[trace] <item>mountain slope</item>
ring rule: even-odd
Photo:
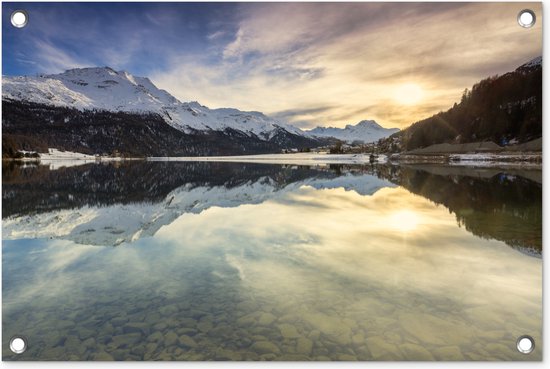
[[[80,110],[48,105],[16,101],[2,100],[2,155],[7,158],[12,157],[20,150],[46,152],[48,147],[88,154],[111,154],[116,152],[118,155],[136,157],[149,156],[188,156],[257,154],[279,152],[281,148],[294,147],[302,148],[315,146],[319,143],[311,139],[286,132],[282,133],[276,132],[271,140],[263,140],[254,135],[248,135],[241,131],[229,128],[219,131],[196,131],[188,134],[167,125],[159,114]]]
[[[389,136],[399,131],[399,129],[395,128],[388,129],[384,128],[372,120],[365,120],[353,125],[348,125],[344,128],[326,127],[317,127],[307,132],[310,136],[317,137],[333,137],[346,142],[350,143],[354,141],[361,141],[365,143],[377,142],[378,140]]]
[[[491,141],[503,146],[509,143],[521,143],[542,137],[542,57],[538,57],[513,71],[500,76],[495,76],[482,80],[464,93],[460,102],[447,111],[439,113],[431,117],[415,123],[408,128],[393,136],[401,138],[401,150],[411,150],[441,143],[465,143],[485,141]]]
[[[222,130],[229,128],[241,131],[249,135],[253,134],[267,141],[273,132],[281,128],[293,134],[303,134],[299,129],[283,122],[270,118],[259,112],[247,112],[228,108],[210,109],[195,102],[183,103],[165,91],[157,88],[148,78],[134,76],[125,71],[116,71],[108,67],[90,68],[72,69],[60,74],[16,77],[4,76],[2,98],[65,107],[71,107],[81,110],[105,110],[114,112],[147,113],[158,113],[170,126],[187,133],[194,130]]]
[[[16,77],[4,76],[2,86],[2,99],[3,157],[13,157],[18,150],[32,150],[43,152],[49,147],[92,154],[117,153],[133,156],[232,155],[272,153],[291,148],[303,149],[322,145],[322,141],[305,135],[300,129],[257,112],[248,112],[228,108],[210,109],[195,102],[182,103],[167,92],[158,88],[147,78],[134,76],[124,71],[116,71],[108,67],[73,69],[60,74]]]

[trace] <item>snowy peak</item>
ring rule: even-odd
[[[183,103],[164,90],[157,88],[148,78],[135,76],[125,71],[117,71],[109,67],[95,67],[68,70],[59,74],[15,77],[7,76],[3,78],[2,99],[18,100],[50,105],[72,107],[81,110],[96,110],[119,111],[137,113],[157,113],[171,126],[184,132],[195,131],[222,131],[229,128],[240,131],[250,136],[254,135],[263,140],[267,140],[282,129],[290,133],[301,136],[305,135],[301,130],[288,124],[266,116],[258,112],[247,112],[228,108],[210,109],[195,101]]]
[[[122,110],[126,110],[125,107],[134,111],[148,111],[160,105],[172,105],[181,103],[176,99],[165,91],[157,88],[148,78],[134,76],[125,71],[116,71],[108,66],[101,68],[93,68],[73,69],[57,75],[48,75],[43,77],[60,81],[68,88],[76,91],[88,96],[92,96],[97,105],[103,109],[110,110],[115,109]],[[117,105],[113,106],[114,101]]]
[[[539,56],[535,58],[521,66],[522,67],[533,67],[542,66],[542,56]]]
[[[90,88],[106,88],[106,89],[121,85],[132,85],[136,87],[140,86],[150,92],[154,92],[157,89],[148,78],[136,77],[125,71],[120,71],[118,72],[109,67],[100,67],[96,68],[91,68],[71,69],[59,74],[45,75],[40,75],[40,77],[45,78],[58,80],[66,83],[68,88],[72,84],[80,87],[83,91]]]
[[[374,129],[382,129],[383,127],[381,126],[373,120],[364,120],[358,123],[357,123],[356,127],[371,127]],[[350,126],[349,124],[348,126]]]
[[[350,143],[354,141],[361,141],[365,143],[370,143],[378,141],[379,139],[387,137],[400,130],[396,128],[387,129],[381,126],[373,120],[364,120],[354,125],[349,124],[344,127],[346,128],[326,127],[318,127],[307,132],[310,135],[316,137],[333,137]]]
[[[85,68],[68,70],[60,74],[17,77],[3,77],[3,98],[27,101],[58,106],[68,106],[83,110],[96,109],[114,111],[141,112],[158,112],[164,106],[176,105],[181,103],[165,91],[157,88],[146,78],[135,77],[124,71],[118,72],[108,67],[100,68]]]
[[[528,73],[539,68],[542,68],[542,56],[539,56],[535,58],[517,68],[515,72],[518,72],[524,74],[524,73]]]

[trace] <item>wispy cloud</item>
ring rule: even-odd
[[[78,59],[66,52],[43,40],[35,40],[36,63],[38,63],[40,69],[45,72],[52,73],[58,72],[60,70],[64,70],[89,66],[90,64]]]
[[[540,24],[528,31],[518,26],[515,20],[518,12],[525,4],[358,4],[251,4],[241,8],[241,15],[235,35],[221,50],[221,61],[210,64],[201,62],[180,64],[176,60],[170,69],[154,76],[156,82],[185,100],[198,93],[206,104],[216,106],[230,105],[245,109],[261,110],[279,116],[281,111],[299,111],[305,106],[328,106],[332,108],[306,114],[285,116],[290,120],[303,126],[328,125],[340,126],[366,119],[375,119],[386,126],[405,126],[426,116],[447,108],[459,99],[462,91],[483,77],[511,70],[541,52]],[[401,104],[394,96],[402,84],[416,84],[423,90],[423,99],[413,106]],[[537,11],[538,5],[528,4]]]
[[[541,53],[542,47],[541,16],[534,28],[524,29],[515,22],[518,12],[526,6],[541,15],[541,6],[537,3],[264,3],[204,4],[75,4],[68,6],[43,6],[38,3],[28,6],[37,12],[25,38],[11,28],[4,28],[4,55],[15,55],[3,63],[4,71],[60,72],[65,69],[85,65],[106,65],[149,77],[159,86],[184,101],[195,100],[212,107],[235,107],[240,109],[262,111],[290,121],[302,127],[321,125],[342,126],[365,119],[374,119],[386,127],[402,127],[449,107],[459,99],[463,90],[485,77],[509,71]],[[400,91],[404,85],[414,85],[423,94],[413,104],[403,100]],[[20,56],[14,52],[23,48],[37,51]],[[9,5],[4,5],[4,14],[9,14]],[[280,114],[293,111],[301,114]]]
[[[293,109],[277,112],[272,113],[271,116],[275,118],[280,119],[284,121],[292,121],[293,124],[298,127],[304,129],[315,128],[315,121],[317,116],[325,114],[335,108],[332,106],[318,106],[320,107],[304,108],[299,108]]]
[[[207,35],[208,40],[215,40],[225,35],[227,33],[224,31],[217,31]]]

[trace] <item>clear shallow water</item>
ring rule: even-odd
[[[268,165],[198,163],[135,163],[119,166],[90,165],[50,171],[46,168],[5,168],[3,175],[3,356],[9,360],[500,360],[541,360],[542,311],[542,205],[540,172],[484,170],[437,167],[374,167],[336,166],[321,168]],[[12,355],[6,345],[14,334],[27,335],[30,349],[20,357]],[[524,334],[533,335],[538,345],[530,356],[515,351],[516,338]]]

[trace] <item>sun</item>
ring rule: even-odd
[[[424,95],[423,89],[419,85],[412,83],[401,84],[401,85],[397,86],[393,93],[393,97],[396,102],[403,105],[413,105],[419,102],[423,99]]]
[[[402,210],[392,214],[389,219],[391,227],[399,231],[407,233],[413,231],[417,229],[419,224],[419,220],[418,216],[414,212],[407,210]]]

